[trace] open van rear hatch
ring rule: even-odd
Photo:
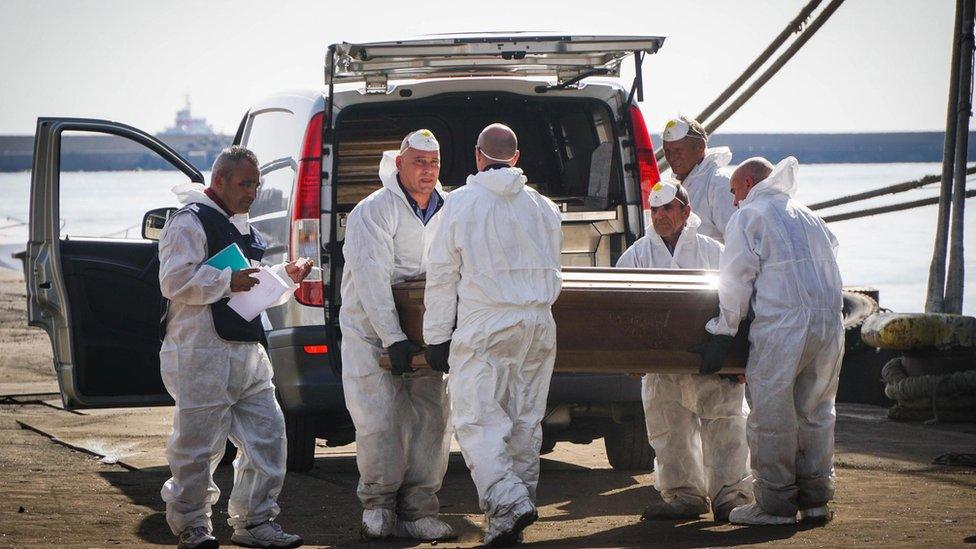
[[[621,62],[629,55],[639,53],[655,53],[663,43],[665,37],[645,36],[581,36],[508,33],[442,35],[423,39],[355,44],[345,42],[329,46],[325,70],[326,85],[343,82],[364,81],[367,91],[385,92],[390,79],[416,79],[473,76],[539,76],[556,78],[560,85],[588,75],[619,76]]]

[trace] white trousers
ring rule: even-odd
[[[750,351],[746,374],[751,396],[752,409],[748,419],[748,436],[757,502],[767,513],[783,516],[795,516],[797,510],[822,506],[834,497],[833,451],[834,447],[835,401],[844,347],[844,330],[840,313],[826,310],[800,310],[778,318],[768,324],[757,318],[750,328]]]
[[[450,432],[448,428],[449,404],[443,375],[429,370],[418,370],[415,374],[395,376],[377,367],[382,348],[348,334],[342,341],[343,364],[349,364],[350,360],[372,361],[376,371],[365,376],[342,375],[346,404],[356,428],[357,461],[360,477],[357,493],[364,509],[393,509],[401,519],[410,521],[439,514],[438,493],[447,469],[450,447]]]
[[[744,385],[711,375],[671,374],[647,374],[642,381],[642,394],[649,441],[655,452],[655,486],[667,502],[678,499],[703,509],[709,498],[713,507],[728,504],[738,505],[750,502],[752,498],[751,479],[749,468],[749,452],[746,439],[746,417],[749,411],[744,395]]]
[[[449,390],[452,406],[452,421],[459,444],[477,489],[481,508],[489,518],[507,515],[516,504],[525,499],[535,503],[539,474],[539,456],[542,440],[541,422],[544,416],[555,357],[556,331],[550,308],[510,309],[500,312],[482,312],[460,321],[452,341],[450,360]]]
[[[273,519],[280,512],[276,500],[282,488],[285,474],[287,448],[283,415],[275,396],[270,362],[263,347],[256,343],[227,343],[218,349],[183,349],[165,346],[161,354],[161,373],[165,386],[176,402],[172,432],[165,451],[173,476],[162,486],[161,495],[166,504],[167,522],[175,535],[192,526],[211,527],[211,507],[219,498],[220,492],[213,480],[213,473],[224,452],[228,438],[239,449],[234,464],[234,484],[228,503],[229,525],[239,528]]]

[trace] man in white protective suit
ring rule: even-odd
[[[735,508],[730,515],[731,523],[757,525],[796,523],[797,510],[802,521],[824,523],[833,517],[827,504],[834,494],[833,454],[836,394],[844,344],[842,316],[842,281],[836,260],[837,240],[822,219],[795,200],[798,161],[790,156],[773,167],[766,159],[754,158],[743,162],[732,175],[731,188],[738,210],[732,217],[726,231],[726,247],[721,260],[719,289],[720,315],[707,323],[706,330],[714,335],[703,348],[703,370],[717,371],[740,324],[751,309],[754,316],[749,333],[750,348],[746,374],[752,405],[747,427],[756,502]]]
[[[682,184],[689,194],[691,207],[701,220],[698,233],[723,242],[726,224],[735,210],[729,190],[729,179],[731,171],[727,167],[733,156],[728,147],[707,148],[708,136],[702,125],[695,120],[682,116],[668,121],[662,134],[665,157],[670,166],[673,179]]]
[[[726,522],[732,509],[753,500],[746,439],[746,417],[748,412],[743,385],[736,380],[716,375],[672,374],[646,374],[642,381],[642,397],[649,441],[655,452],[655,486],[662,496],[645,509],[642,520],[696,519],[709,511],[709,499],[715,521]],[[723,246],[718,241],[697,232],[701,221],[689,205],[689,193],[679,184],[657,183],[648,197],[654,230],[635,242],[617,261],[617,268],[694,269],[718,269]]]
[[[219,544],[212,534],[211,507],[221,495],[211,476],[224,452],[228,438],[239,449],[234,464],[234,485],[228,502],[228,522],[234,529],[231,541],[250,547],[294,548],[302,544],[300,536],[287,534],[273,521],[280,511],[276,502],[285,478],[286,448],[284,417],[275,397],[271,363],[263,346],[264,332],[260,317],[248,322],[226,305],[232,292],[247,292],[260,281],[251,276],[259,269],[221,270],[204,263],[214,255],[235,242],[254,266],[261,260],[266,246],[263,237],[249,225],[247,213],[256,196],[261,179],[257,159],[250,150],[235,146],[221,152],[213,166],[210,187],[192,183],[173,188],[184,207],[167,220],[159,241],[159,281],[164,303],[163,324],[166,332],[160,351],[160,375],[176,406],[166,454],[172,474],[161,490],[169,526],[179,537],[179,548],[215,548]],[[294,290],[310,271],[311,261],[304,259],[272,266],[271,270]],[[286,302],[292,292],[285,292],[277,304]]]
[[[416,130],[403,139],[399,151],[385,151],[378,171],[383,187],[362,200],[348,216],[343,250],[345,259],[341,289],[342,303],[340,311],[342,373],[345,401],[356,428],[357,460],[360,477],[357,493],[363,508],[361,534],[364,539],[379,539],[394,536],[425,540],[439,540],[454,537],[452,527],[438,518],[439,504],[437,495],[447,469],[451,434],[447,428],[449,406],[443,372],[425,369],[414,372],[409,361],[421,348],[408,340],[400,325],[390,285],[424,276],[431,239],[440,222],[445,197],[438,179],[440,168],[440,146],[434,135],[428,130]],[[381,368],[378,362],[385,349],[392,366],[390,372]]]
[[[454,429],[479,495],[479,502],[488,522],[485,544],[502,547],[519,543],[523,530],[539,517],[535,506],[543,419],[555,356],[556,333],[551,308],[561,289],[561,218],[557,205],[526,185],[526,178],[515,165],[519,157],[515,133],[503,124],[491,124],[480,133],[475,151],[478,173],[468,177],[466,185],[450,194],[442,214],[441,226],[431,247],[425,294],[424,336],[428,346],[427,357],[431,366],[450,366],[449,385]]]

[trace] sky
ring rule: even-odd
[[[32,134],[38,116],[105,118],[157,133],[170,124],[189,93],[195,116],[205,116],[219,132],[233,133],[250,103],[282,89],[323,87],[323,59],[328,43],[385,40],[439,33],[515,30],[555,31],[586,34],[666,35],[665,47],[645,61],[645,100],[641,107],[653,129],[677,113],[695,115],[720,93],[789,22],[808,0],[739,0],[574,2],[494,0],[486,3],[432,0],[345,3],[303,0],[267,2],[235,0],[133,2],[128,0],[0,0],[0,134]],[[848,0],[785,68],[722,127],[719,132],[839,132],[928,131],[944,129],[954,4],[953,0]]]

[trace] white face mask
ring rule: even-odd
[[[668,121],[662,134],[662,139],[665,141],[677,141],[687,136],[691,126],[686,122],[680,119],[672,119]]]

